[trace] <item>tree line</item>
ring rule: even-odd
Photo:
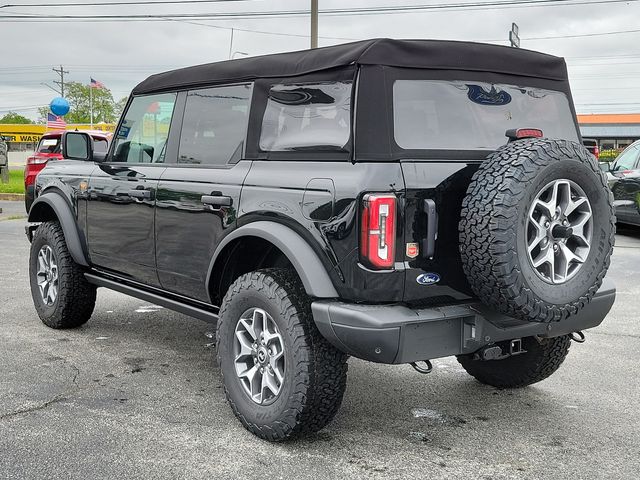
[[[128,97],[115,101],[111,92],[108,88],[94,88],[92,93],[91,87],[78,82],[65,82],[65,97],[70,103],[70,112],[63,117],[67,124],[91,124],[91,93],[93,94],[93,123],[116,123],[125,106]],[[0,118],[0,124],[23,124],[46,123],[47,115],[50,111],[48,105],[38,108],[40,122],[35,122],[28,118],[15,112],[9,112]]]

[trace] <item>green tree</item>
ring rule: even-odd
[[[19,114],[10,111],[2,117],[0,119],[0,124],[33,124],[32,120],[29,119]]]
[[[106,88],[93,88],[78,82],[70,82],[65,84],[66,98],[69,102],[71,107],[70,112],[65,117],[66,123],[90,123],[91,120],[90,116],[91,108],[90,104],[91,92],[93,95],[93,122],[97,123],[101,122],[112,123],[116,120],[115,107],[115,103],[110,90]]]
[[[65,82],[65,98],[69,101],[70,107],[70,111],[63,117],[67,124],[87,124],[91,123],[90,113],[91,109],[91,92],[93,95],[93,123],[105,122],[106,123],[113,123],[118,119],[119,113],[117,109],[120,102],[116,103],[113,98],[111,91],[106,88],[93,88],[78,82]],[[45,119],[50,111],[48,106],[38,109],[39,115]]]
[[[128,97],[122,97],[115,105],[114,113],[117,119],[121,116],[128,100]]]

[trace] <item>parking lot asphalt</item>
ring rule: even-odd
[[[23,232],[23,220],[0,220],[0,479],[159,479],[420,478],[543,479],[639,478],[640,464],[640,388],[638,383],[640,348],[640,228],[620,230],[609,276],[618,284],[618,298],[611,313],[601,326],[588,332],[586,344],[573,344],[566,362],[554,376],[534,386],[515,391],[501,390],[479,384],[466,374],[452,357],[434,361],[434,373],[419,375],[409,365],[387,366],[350,359],[348,387],[341,411],[330,425],[312,438],[281,444],[269,444],[244,431],[225,402],[212,340],[213,326],[110,291],[100,290],[94,316],[86,326],[72,331],[54,331],[41,324],[32,305],[27,278],[28,244]]]

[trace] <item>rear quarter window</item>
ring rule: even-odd
[[[328,82],[327,83],[276,85],[271,87],[263,119],[259,146],[262,151],[344,151],[350,137],[350,107],[352,86],[351,82]]]
[[[465,81],[397,80],[393,86],[393,102],[394,136],[396,144],[403,149],[493,150],[506,143],[505,133],[508,129],[521,128],[540,128],[547,138],[578,141],[578,134],[568,99],[563,92],[519,86]]]

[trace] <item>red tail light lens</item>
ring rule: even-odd
[[[396,196],[386,194],[367,194],[363,199],[360,251],[362,259],[371,267],[379,269],[393,268],[395,258],[396,214]]]
[[[50,158],[36,155],[27,158],[25,171],[24,173],[25,187],[31,186],[35,183],[35,179],[37,175],[46,165]]]
[[[594,147],[594,151],[593,153],[597,161],[598,159],[599,161],[599,153],[600,155],[599,147],[597,145]]]
[[[515,129],[507,130],[506,135],[510,140],[514,141],[519,139],[532,138],[543,138],[543,131],[539,129],[529,128],[521,128],[519,129]]]
[[[27,158],[27,165],[34,165],[45,164],[49,161],[49,157],[43,157],[35,155]]]

